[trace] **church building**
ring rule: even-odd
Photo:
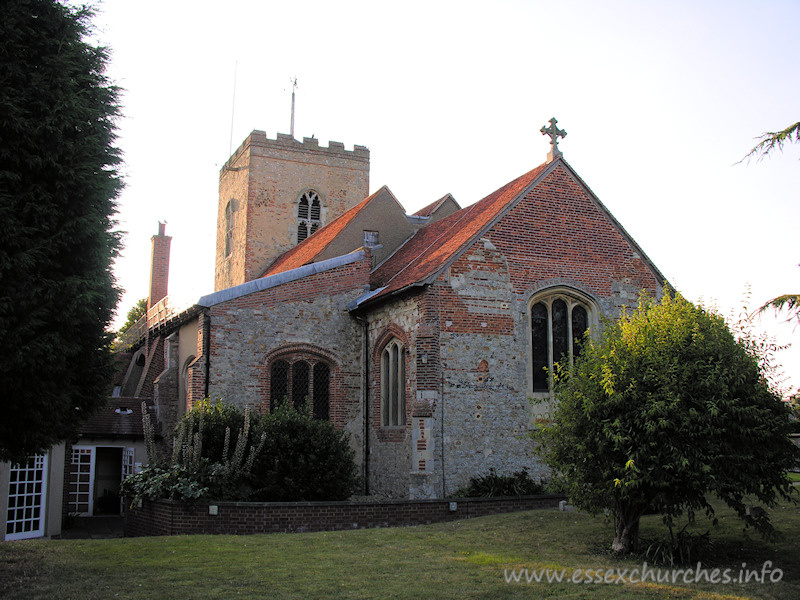
[[[166,290],[170,240],[162,226],[153,240],[151,290],[146,317],[128,342],[133,354],[119,396],[148,399],[165,438],[182,414],[201,398],[211,397],[266,412],[285,402],[307,406],[313,414],[348,432],[363,476],[364,494],[402,498],[442,498],[490,468],[506,473],[524,468],[541,475],[527,432],[539,414],[531,399],[551,397],[551,366],[563,356],[577,356],[585,331],[597,330],[602,320],[634,306],[642,290],[659,297],[665,278],[567,162],[558,148],[555,119],[543,131],[552,137],[549,159],[464,209],[449,195],[410,215],[386,185],[369,194],[369,150],[361,145],[349,150],[335,141],[321,147],[317,139],[278,134],[274,140],[254,130],[220,170],[214,290],[189,307],[171,306]]]
[[[282,402],[307,403],[316,418],[329,420],[349,433],[363,477],[365,494],[409,498],[444,497],[491,467],[502,473],[524,468],[539,473],[527,433],[537,413],[530,399],[550,397],[550,369],[561,357],[578,355],[584,332],[598,329],[602,316],[615,317],[623,307],[633,308],[642,289],[659,297],[665,279],[564,158],[556,143],[562,133],[553,122],[543,130],[553,141],[548,160],[464,209],[449,195],[410,215],[386,185],[369,194],[369,149],[359,145],[350,150],[333,141],[325,148],[313,137],[300,142],[282,133],[273,140],[254,130],[220,170],[214,291],[187,308],[171,306],[166,292],[170,241],[162,227],[153,240],[151,293],[148,314],[131,345],[134,352],[119,395],[150,399],[165,436],[182,414],[204,396],[268,412]]]
[[[284,402],[303,407],[348,433],[364,483],[360,494],[391,498],[439,498],[448,496],[476,475],[527,469],[535,476],[544,474],[533,455],[528,433],[535,420],[547,418],[545,408],[531,399],[552,399],[551,367],[564,356],[571,360],[580,353],[584,332],[597,332],[603,317],[615,318],[621,309],[634,307],[642,290],[659,298],[665,278],[563,157],[556,141],[565,135],[553,120],[541,131],[552,138],[547,160],[464,209],[449,194],[410,215],[386,185],[370,193],[368,148],[332,142],[320,147],[319,140],[253,131],[220,170],[214,290],[189,306],[175,305],[168,295],[170,239],[162,223],[152,241],[150,288],[146,315],[126,333],[120,371],[109,406],[87,422],[77,437],[22,465],[0,464],[0,515],[5,515],[1,539],[59,535],[66,515],[119,514],[119,481],[146,462],[140,414],[144,406],[163,441],[169,445],[175,424],[196,402],[208,397],[267,412]]]

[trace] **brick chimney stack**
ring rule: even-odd
[[[167,296],[168,290],[168,280],[171,237],[165,235],[165,223],[159,222],[158,234],[151,237],[152,248],[151,257],[150,286],[147,309],[151,308],[162,299]]]

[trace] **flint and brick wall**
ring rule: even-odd
[[[597,324],[601,315],[615,318],[622,308],[634,307],[641,289],[657,297],[663,284],[637,247],[631,244],[617,223],[563,167],[557,168],[450,265],[449,269],[417,298],[418,322],[412,326],[411,362],[416,366],[416,396],[428,389],[438,397],[433,416],[432,430],[437,433],[443,424],[444,439],[434,439],[435,466],[445,471],[434,476],[437,495],[450,495],[473,476],[486,473],[491,467],[505,473],[527,468],[534,478],[547,475],[533,453],[533,445],[527,434],[532,418],[531,394],[530,301],[536,293],[558,288],[571,288],[592,299],[597,309],[593,324]],[[380,309],[386,320],[392,320],[394,308]]]
[[[349,432],[358,465],[362,460],[363,421],[361,409],[361,351],[363,343],[363,329],[347,310],[348,303],[363,293],[369,276],[370,258],[368,254],[361,260],[214,305],[207,310],[210,323],[210,357],[209,396],[243,406],[249,405],[263,412],[270,411],[270,369],[272,361],[280,358],[291,361],[305,356],[311,361],[322,360],[330,366],[330,417],[334,425]]]
[[[523,496],[525,497],[428,500],[406,500],[371,502],[321,502],[265,503],[226,502],[215,504],[218,515],[209,515],[209,504],[186,505],[172,500],[143,501],[141,508],[133,509],[126,508],[124,531],[125,537],[195,534],[217,534],[240,535],[251,534],[328,531],[421,525],[527,510],[556,508],[564,496]],[[450,502],[456,502],[456,510],[450,511]]]

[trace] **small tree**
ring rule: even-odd
[[[120,328],[117,333],[118,337],[123,335],[126,332],[142,317],[147,313],[147,298],[142,298],[131,308],[127,314],[126,321]]]
[[[710,517],[714,511],[706,496],[711,492],[732,507],[743,520],[765,533],[770,530],[769,516],[763,510],[748,514],[745,497],[753,497],[771,507],[778,497],[789,498],[793,488],[785,472],[796,464],[800,451],[786,438],[791,428],[787,408],[767,384],[754,343],[736,340],[723,319],[677,296],[665,295],[660,303],[644,296],[635,312],[607,325],[598,340],[589,340],[582,355],[570,371],[563,365],[556,379],[556,402],[551,423],[544,423],[534,435],[540,443],[537,450],[564,480],[573,503],[593,513],[608,509],[613,516],[615,531],[613,550],[626,554],[637,546],[640,516],[648,512],[661,513],[667,524],[685,512],[692,519],[696,510],[705,510]]]

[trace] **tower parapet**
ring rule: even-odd
[[[275,259],[307,236],[356,205],[369,195],[369,149],[357,144],[350,151],[340,142],[330,141],[327,147],[321,145],[316,137],[304,137],[302,142],[287,134],[278,133],[275,139],[269,139],[264,131],[254,129],[221,168],[219,179],[219,198],[215,274],[215,290],[220,290],[258,278]]]
[[[248,148],[252,146],[273,147],[289,150],[293,149],[300,152],[311,152],[315,151],[344,158],[358,159],[369,161],[371,151],[365,146],[355,144],[352,150],[347,150],[342,142],[330,141],[327,147],[319,145],[319,139],[315,137],[303,137],[302,143],[289,134],[277,133],[276,139],[270,139],[264,131],[258,130],[253,130],[222,167],[220,175],[221,177],[227,169],[234,167],[238,158],[246,153]]]

